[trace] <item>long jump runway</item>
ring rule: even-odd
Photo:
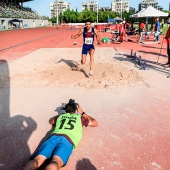
[[[12,53],[8,51],[9,56],[0,60],[0,112],[1,116],[0,123],[0,169],[5,170],[15,169],[20,170],[28,160],[43,138],[47,138],[52,127],[48,123],[49,118],[62,112],[60,108],[72,98],[81,105],[84,111],[93,117],[99,122],[99,126],[95,128],[88,127],[83,129],[83,137],[77,148],[73,152],[66,166],[61,169],[66,170],[166,170],[170,170],[170,113],[169,103],[170,99],[170,82],[167,77],[169,70],[165,69],[161,66],[150,66],[148,70],[142,70],[123,54],[126,52],[122,50],[116,50],[112,47],[96,47],[95,58],[94,76],[89,76],[89,56],[85,65],[80,65],[81,44],[73,48],[67,47],[63,48],[61,44],[61,48],[39,48],[32,51],[23,51],[22,56],[11,59],[9,57]],[[78,64],[79,70],[74,69]],[[2,54],[6,56],[7,52]]]

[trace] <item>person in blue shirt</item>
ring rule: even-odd
[[[99,45],[100,43],[100,37],[98,32],[97,29],[91,26],[91,21],[89,20],[88,19],[85,23],[85,27],[81,29],[80,30],[76,35],[72,35],[71,38],[74,39],[78,38],[79,37],[83,34],[84,41],[82,49],[82,55],[81,64],[85,64],[86,62],[87,53],[89,53],[90,57],[90,63],[89,61],[90,69],[89,75],[92,76],[93,74],[94,58],[94,54],[95,50],[94,45],[94,36],[96,36],[96,38]]]
[[[155,22],[155,31],[154,29],[155,33],[155,42],[159,42],[160,28],[161,30],[160,26],[159,17],[156,17]]]

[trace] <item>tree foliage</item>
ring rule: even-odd
[[[53,17],[48,20],[52,22],[52,23],[56,23],[56,17]]]
[[[91,11],[87,10],[80,12],[72,10],[68,10],[63,13],[60,13],[59,16],[59,22],[62,23],[78,23],[85,22],[87,20],[91,20],[91,22],[97,22],[97,12],[95,11]],[[107,19],[110,18],[114,18],[118,16],[120,17],[120,13],[112,12],[114,11],[99,11],[98,14],[98,22],[107,22]],[[134,14],[131,12],[123,12],[122,14],[122,18],[126,18],[124,19],[129,20],[130,15]],[[52,17],[54,18],[48,19],[54,23],[56,22],[56,17]]]
[[[170,10],[163,10],[163,12],[165,12],[169,14],[170,14]]]

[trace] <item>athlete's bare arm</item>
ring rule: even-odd
[[[88,115],[85,113],[82,115],[89,120],[89,122],[88,126],[94,127],[98,126],[98,122],[92,117]],[[79,105],[77,109],[77,112],[81,114],[83,113],[82,109],[83,108]]]
[[[49,123],[50,125],[54,125],[56,122],[56,120],[58,116],[59,115],[55,116],[49,119]]]
[[[81,37],[79,36],[83,33],[83,29],[80,29],[78,33],[74,35],[71,35],[72,40],[73,39],[77,39],[75,38]]]
[[[94,30],[95,34],[98,44],[100,44],[101,43],[99,34],[97,29],[95,28]]]

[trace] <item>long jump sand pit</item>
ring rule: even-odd
[[[1,112],[1,135],[3,139],[1,144],[1,148],[3,157],[0,161],[0,168],[7,170],[16,169],[18,170],[22,168],[43,138],[48,136],[47,132],[52,128],[48,123],[49,118],[61,112],[60,108],[71,98],[82,105],[84,111],[93,117],[99,122],[99,126],[95,128],[83,128],[83,138],[76,149],[71,156],[66,166],[61,169],[66,170],[160,170],[168,170],[170,166],[170,124],[169,126],[170,114],[169,104],[170,98],[170,82],[166,75],[169,70],[155,71],[154,69],[146,70],[141,70],[128,59],[116,51],[112,48],[96,48],[95,57],[94,72],[94,76],[89,76],[89,56],[85,65],[80,65],[81,55],[81,49],[77,48],[73,49],[69,48],[61,48],[59,49],[41,49],[19,59],[8,62],[1,62],[0,83],[1,90],[0,97],[4,102],[0,104]],[[78,64],[79,69],[75,70]]]
[[[81,56],[81,49],[59,49],[55,50],[43,49],[37,51],[25,57],[15,61],[11,65],[11,70],[12,70],[10,78],[13,85],[16,86],[27,86],[31,87],[35,86],[39,87],[43,86],[78,87],[88,88],[92,89],[97,88],[115,88],[116,86],[133,85],[139,84],[142,82],[142,78],[139,74],[137,70],[133,69],[129,62],[125,63],[115,59],[114,60],[115,52],[113,48],[108,48],[102,51],[98,49],[95,55],[94,76],[89,76],[89,57],[87,57],[87,62],[84,66],[80,64]]]

